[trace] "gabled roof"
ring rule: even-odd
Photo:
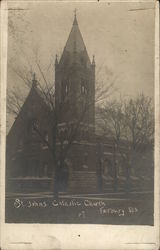
[[[28,119],[28,115],[26,112],[27,110],[31,112],[29,113],[33,113],[33,104],[36,103],[38,107],[39,105],[39,110],[41,110],[42,106],[49,112],[51,113],[52,111],[49,104],[45,98],[42,92],[38,88],[35,83],[36,82],[33,78],[32,85],[32,86],[27,97],[26,98],[21,108],[19,113],[16,118],[13,124],[8,133],[7,137],[8,139],[13,136],[12,135],[16,133],[17,129],[19,130],[19,124],[23,123],[25,124]]]
[[[76,59],[78,60],[83,58],[83,62],[85,60],[87,66],[91,65],[91,64],[82,36],[79,28],[77,19],[75,15],[71,31],[70,32],[70,33],[63,51],[63,53],[60,60],[60,64],[64,62],[66,58],[67,62],[69,58],[70,60],[68,61],[73,62],[73,60],[76,52]]]

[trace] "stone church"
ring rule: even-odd
[[[67,167],[62,174],[63,183],[60,187],[60,192],[77,193],[96,193],[100,191],[112,191],[114,188],[114,178],[115,174],[114,163],[114,146],[111,138],[104,142],[104,138],[98,137],[95,132],[95,64],[94,55],[91,61],[88,55],[79,27],[76,15],[75,15],[72,27],[67,41],[60,59],[56,55],[55,64],[55,110],[56,116],[59,116],[57,127],[61,134],[65,131],[67,125],[74,126],[75,122],[79,119],[76,135],[67,153],[66,162]],[[53,121],[55,118],[50,107],[43,97],[37,85],[37,81],[34,74],[30,91],[7,137],[6,160],[6,184],[7,192],[50,192],[54,190],[55,170],[53,155],[50,151],[49,145],[53,145],[53,134],[56,134],[53,130]],[[119,173],[120,190],[124,185],[124,179],[123,174]],[[56,146],[59,152],[61,145],[61,139],[56,138]],[[35,123],[38,128],[38,132],[34,130]],[[67,140],[63,141],[63,146],[69,142]],[[138,181],[135,176],[134,183]],[[84,109],[86,104],[87,109]]]

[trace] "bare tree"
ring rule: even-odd
[[[36,88],[42,98],[48,106],[50,111],[48,113],[50,125],[52,132],[52,138],[51,143],[47,140],[42,132],[37,125],[33,119],[33,127],[35,131],[41,140],[47,145],[50,152],[52,156],[54,164],[54,193],[57,198],[59,190],[59,183],[61,179],[61,173],[64,167],[69,151],[74,143],[77,139],[81,138],[82,134],[88,135],[89,131],[89,127],[85,125],[85,118],[88,111],[91,105],[93,105],[104,102],[109,95],[114,91],[114,80],[108,85],[97,83],[95,92],[96,94],[94,102],[90,101],[90,91],[86,94],[88,95],[84,102],[78,117],[75,117],[71,114],[73,118],[71,121],[65,122],[65,127],[61,126],[61,121],[63,117],[64,111],[66,107],[66,95],[62,100],[62,101],[58,107],[55,106],[55,84],[50,83],[46,77],[46,75],[41,66],[39,60],[36,60],[36,66],[38,70],[40,80],[36,80]],[[18,115],[21,109],[24,102],[23,95],[21,96],[17,90],[11,90],[8,94],[8,112],[13,114]],[[13,69],[15,74],[24,82],[25,86],[29,88],[31,87],[31,79],[25,71],[21,71]],[[69,112],[72,113],[74,107],[71,107]],[[79,96],[77,100],[78,101],[80,100],[81,96]]]
[[[100,107],[98,116],[99,120],[99,124],[101,128],[101,133],[108,137],[108,136],[113,138],[114,144],[115,160],[119,154],[125,168],[126,178],[126,191],[129,190],[129,186],[131,171],[135,169],[135,165],[137,165],[138,161],[138,156],[143,154],[144,151],[149,145],[151,149],[153,142],[154,126],[154,112],[152,103],[152,99],[141,94],[134,98],[127,100],[121,99],[108,102],[101,109]],[[116,159],[114,166],[115,170],[115,186],[117,183],[117,172]]]

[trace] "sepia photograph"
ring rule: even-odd
[[[155,54],[155,1],[133,2],[90,2],[42,1],[25,2],[9,1],[8,6],[7,84],[6,152],[5,169],[5,223],[87,224],[112,225],[143,225],[154,226],[154,184],[155,162],[154,156],[155,142],[154,62]]]

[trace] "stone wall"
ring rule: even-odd
[[[53,191],[52,190],[52,186],[53,179],[51,178],[9,178],[7,182],[6,189],[7,194],[12,193],[32,193],[49,192]]]
[[[78,171],[73,171],[70,177],[68,191],[70,193],[80,193],[78,194],[87,193],[97,193],[98,188],[97,185],[97,177],[96,172]]]

